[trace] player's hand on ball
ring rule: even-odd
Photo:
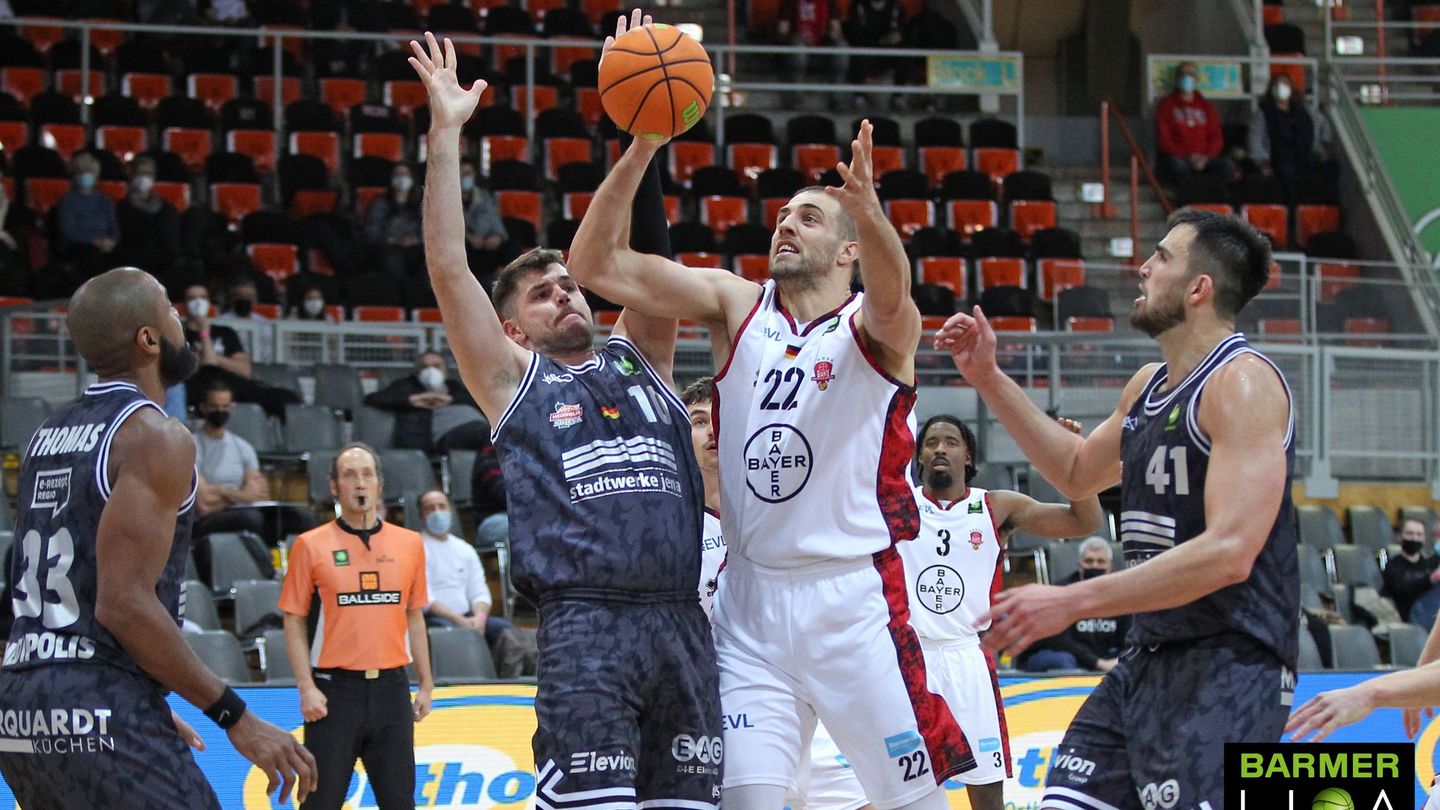
[[[426,47],[413,40],[409,43],[414,54],[408,60],[426,87],[429,99],[432,129],[459,128],[470,118],[489,84],[478,78],[468,90],[461,87],[457,75],[457,58],[454,46],[449,38],[445,38],[442,46],[431,33],[425,32]]]
[[[863,216],[872,206],[878,208],[880,204],[874,183],[871,156],[873,141],[873,126],[867,118],[861,124],[859,133],[852,142],[852,158],[850,164],[840,163],[835,166],[843,181],[842,187],[826,187],[826,193],[837,201],[853,217]]]
[[[934,345],[937,350],[950,353],[957,369],[972,385],[999,371],[996,361],[996,339],[994,331],[978,304],[973,309],[971,314],[960,312],[952,315],[935,334]]]
[[[246,712],[227,732],[235,750],[266,774],[268,781],[266,789],[267,795],[279,788],[278,803],[286,802],[293,788],[298,803],[315,790],[317,783],[316,762],[310,752],[292,735],[261,719],[252,712]]]
[[[1310,742],[1321,742],[1339,728],[1358,722],[1370,714],[1376,707],[1371,699],[1371,692],[1363,684],[1354,687],[1321,693],[1304,704],[1291,715],[1283,732],[1290,735],[1293,742],[1303,742],[1308,736]]]
[[[602,47],[602,51],[600,61],[602,62],[616,41],[631,29],[653,25],[653,18],[648,14],[643,14],[640,8],[635,8],[628,19],[623,14],[616,19],[616,28],[613,36],[607,36]]]
[[[176,713],[172,711],[172,722],[180,736],[186,743],[190,747],[198,751],[205,751],[205,744],[203,739],[193,727]]]
[[[983,645],[998,656],[1006,654],[1017,655],[1036,642],[1054,636],[1067,627],[1076,619],[1069,613],[1074,600],[1061,586],[1039,585],[1026,585],[1018,588],[1002,592],[993,600],[991,609],[983,616],[976,620],[975,625],[980,628],[989,622],[989,629],[983,641]]]

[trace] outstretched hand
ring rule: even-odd
[[[642,13],[641,9],[637,8],[632,11],[627,23],[627,18],[623,15],[617,17],[614,36],[607,36],[603,44],[600,61],[602,62],[613,46],[616,41],[630,30],[644,26],[652,26],[654,23],[651,15]]]
[[[839,163],[836,168],[843,181],[842,187],[826,187],[825,192],[836,201],[853,217],[861,216],[872,206],[879,208],[879,201],[874,184],[872,162],[873,126],[867,119],[861,122],[860,130],[851,145],[851,160],[849,164]]]
[[[426,48],[412,39],[410,45],[414,55],[408,59],[428,92],[432,129],[458,128],[464,125],[473,113],[488,85],[483,79],[477,79],[468,90],[461,87],[458,80],[456,51],[450,39],[444,38],[443,48],[432,33],[425,32]]]
[[[987,376],[999,371],[996,361],[996,338],[993,329],[978,304],[969,315],[962,312],[952,315],[935,334],[934,343],[936,350],[949,352],[957,368],[971,385],[975,385]]]

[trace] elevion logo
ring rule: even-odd
[[[1414,810],[1415,753],[1413,744],[1311,744],[1307,743],[1269,744],[1227,743],[1225,747],[1226,776],[1225,781],[1226,806],[1243,810]]]

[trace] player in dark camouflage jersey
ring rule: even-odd
[[[489,420],[505,475],[516,587],[540,607],[537,725],[533,746],[537,771],[536,804],[540,810],[625,809],[642,804],[648,810],[704,810],[717,807],[723,746],[714,648],[695,587],[700,569],[703,488],[691,445],[688,412],[675,396],[671,379],[676,323],[624,310],[604,346],[596,351],[590,310],[558,251],[533,250],[502,270],[494,285],[492,302],[467,268],[457,160],[460,128],[473,112],[486,83],[462,90],[456,78],[454,47],[427,34],[427,49],[414,42],[412,62],[430,94],[431,123],[424,220],[426,258],[450,344],[465,382]],[[652,167],[650,191],[632,210],[613,211],[649,235],[648,251],[668,251],[658,172]],[[628,29],[621,18],[616,36]]]
[[[166,388],[189,377],[197,364],[163,288],[150,274],[121,267],[90,280],[71,298],[66,325],[77,350],[100,378],[78,399],[55,410],[31,440],[22,463],[16,549],[8,583],[16,617],[5,653],[0,692],[0,770],[21,806],[33,810],[45,808],[219,808],[216,797],[186,746],[200,744],[196,733],[169,710],[164,693],[173,689],[225,729],[237,750],[269,776],[271,792],[279,784],[282,803],[293,787],[301,797],[315,788],[314,760],[295,738],[247,711],[244,702],[204,665],[184,641],[179,628],[196,486],[195,445],[186,427],[160,410]]]
[[[1000,594],[986,619],[993,620],[986,646],[1013,654],[1083,618],[1135,613],[1126,653],[1077,714],[1050,767],[1042,809],[1223,808],[1223,741],[1278,741],[1293,699],[1299,611],[1299,577],[1290,490],[1294,459],[1294,415],[1289,390],[1278,369],[1234,331],[1235,314],[1266,284],[1271,262],[1269,245],[1259,233],[1236,218],[1186,210],[1172,216],[1168,233],[1139,271],[1141,292],[1130,315],[1131,324],[1157,340],[1166,363],[1148,365],[1130,380],[1114,413],[1087,438],[1073,437],[1044,414],[995,364],[995,334],[980,311],[952,316],[937,336],[937,347],[950,350],[958,367],[1042,474],[1071,499],[1122,484],[1121,537],[1129,569],[1064,587],[1031,585]]]

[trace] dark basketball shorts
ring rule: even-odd
[[[146,677],[103,665],[50,666],[0,672],[0,772],[25,810],[112,808],[132,808],[136,810],[219,809],[218,799],[176,729],[162,687]]]
[[[570,810],[644,801],[647,810],[713,810],[718,806],[722,773],[723,737],[715,654],[708,620],[692,592],[689,601],[649,604],[563,599],[542,599],[536,707],[538,726],[533,742],[537,779],[536,807],[540,810]]]
[[[1224,635],[1195,641],[1129,650],[1089,697],[1069,727],[1050,764],[1041,808],[1070,810],[1224,810],[1224,742],[1278,742],[1293,703],[1295,676],[1267,649],[1248,636]]]

